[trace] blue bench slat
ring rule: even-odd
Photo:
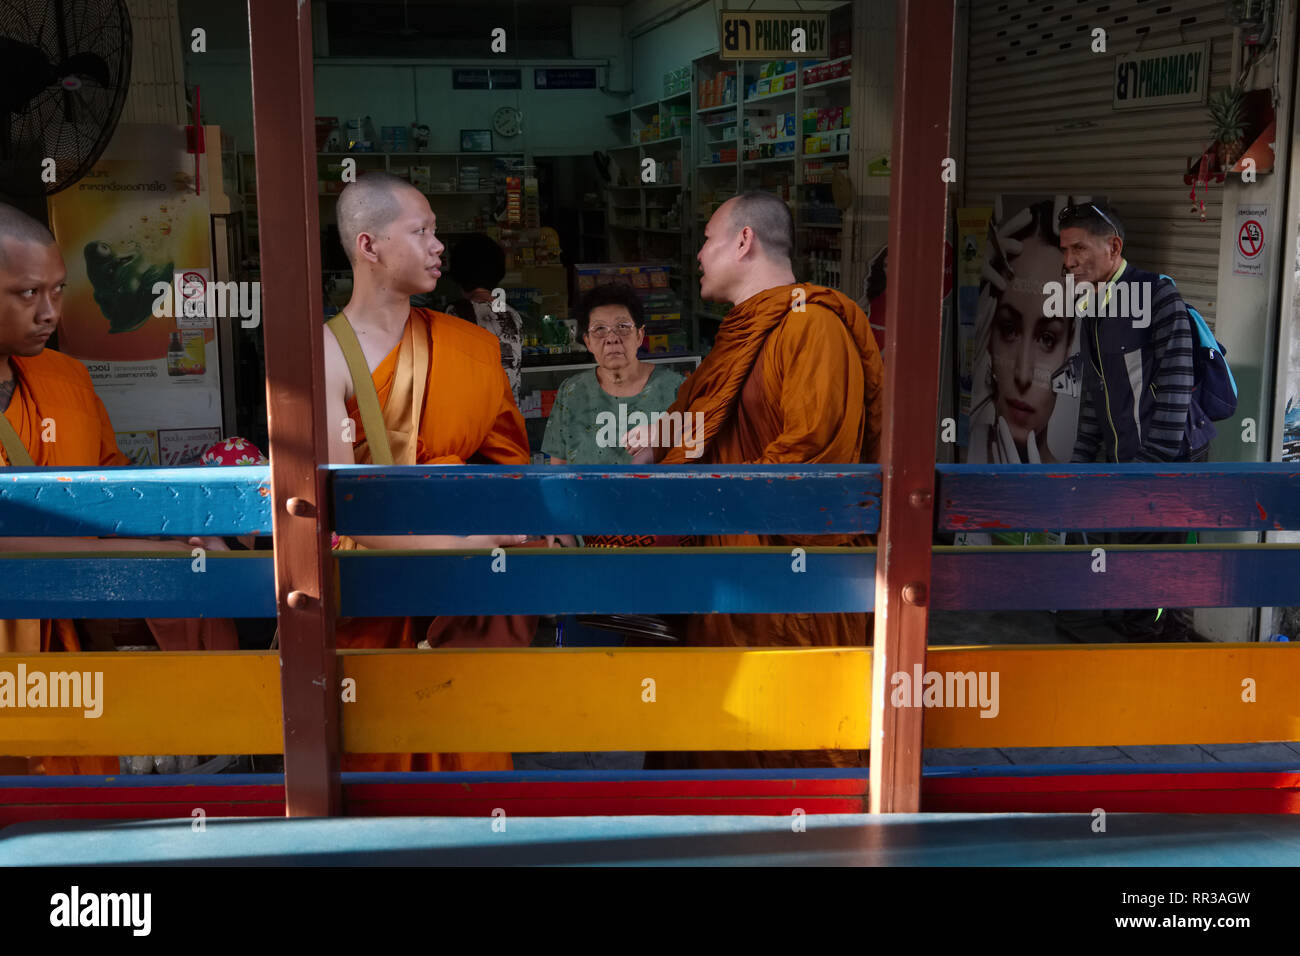
[[[194,572],[189,554],[172,557],[115,557],[91,556],[57,557],[0,556],[0,619],[14,618],[275,617],[274,567],[269,552],[226,554],[208,553],[203,573]]]
[[[119,537],[207,535],[270,534],[272,515],[268,466],[242,466],[234,467],[24,469],[0,468],[0,536],[90,536]]]
[[[875,555],[873,550],[808,549],[805,572],[794,572],[791,552],[780,549],[744,551],[652,549],[626,549],[614,555],[609,549],[560,550],[506,549],[505,572],[492,572],[493,558],[487,552],[460,555],[422,552],[417,556],[341,555],[339,562],[342,614],[352,616],[455,614],[535,614],[558,613],[642,614],[716,611],[740,613],[866,611],[874,606]]]
[[[419,533],[465,534],[572,534],[875,533],[879,529],[881,482],[879,466],[687,466],[428,466],[410,467],[328,466],[333,475],[336,531],[355,535]]]
[[[933,607],[937,610],[1040,610],[1110,608],[1266,607],[1300,605],[1300,547],[1272,545],[1193,548],[1105,547],[1105,573],[1093,572],[1094,556],[1089,548],[935,548],[932,560]]]
[[[1007,531],[1208,530],[1270,531],[1300,529],[1300,468],[1294,463],[1214,463],[1208,464],[986,465],[938,465],[937,474],[938,527],[940,531],[993,532]]]
[[[875,553],[868,549],[808,549],[806,572],[793,572],[791,554],[784,550],[587,549],[579,550],[508,549],[505,573],[494,572],[488,552],[342,553],[339,559],[342,615],[353,616],[514,613],[817,613],[873,609]],[[934,610],[1031,610],[1142,607],[1221,607],[1288,606],[1300,603],[1300,547],[1272,546],[1219,548],[1107,548],[1105,573],[1094,573],[1089,549],[935,548],[931,604]],[[0,557],[0,618],[201,617],[274,617],[274,570],[269,551],[234,556],[209,554],[204,574],[192,572],[189,557]]]

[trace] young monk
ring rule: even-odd
[[[387,173],[369,173],[346,187],[338,198],[337,215],[340,237],[353,269],[353,293],[344,311],[378,395],[393,464],[527,464],[530,459],[524,423],[501,363],[499,340],[490,332],[450,315],[409,306],[409,296],[433,291],[439,277],[444,246],[435,236],[436,219],[425,197],[407,182]],[[433,647],[529,646],[536,628],[535,617],[438,617],[426,629],[412,618],[340,619],[335,633],[338,648],[413,648],[424,639]],[[368,464],[374,461],[340,336],[347,333],[335,320],[325,335],[326,403],[331,463]],[[343,755],[342,770],[510,770],[513,765],[509,754]],[[338,548],[490,548],[523,543],[525,536],[392,535],[340,537]]]
[[[836,290],[794,281],[791,259],[794,246],[794,224],[786,203],[771,193],[749,192],[724,202],[709,220],[700,253],[702,299],[735,303],[722,324],[712,350],[680,388],[669,413],[704,414],[704,452],[694,461],[704,464],[842,464],[878,461],[881,434],[883,365],[870,325],[856,303]],[[686,642],[698,646],[788,646],[867,645],[869,638],[868,613],[826,613],[769,615],[735,614],[694,615],[688,618]],[[867,751],[784,751],[650,754],[646,767],[673,769],[866,766]],[[806,536],[728,535],[700,537],[695,543],[705,546],[869,546],[867,535]],[[666,448],[644,428],[628,434],[627,445],[638,461],[689,464],[683,445]],[[803,290],[804,307],[800,309],[796,290]]]
[[[115,444],[114,429],[82,363],[45,347],[62,316],[62,295],[68,274],[60,251],[47,227],[19,210],[0,203],[0,415],[0,466],[49,468],[125,466],[130,462]],[[193,546],[226,551],[220,537],[157,541],[121,538],[0,537],[0,552],[175,551],[189,553]],[[0,652],[31,654],[52,651],[78,651],[83,649],[73,620],[0,620]],[[162,649],[238,649],[237,633],[229,619],[200,621],[150,620],[149,625]],[[3,772],[21,772],[117,774],[119,766],[117,757],[34,757],[20,767],[12,759],[3,761]]]

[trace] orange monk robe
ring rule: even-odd
[[[83,363],[48,348],[34,357],[10,356],[10,363],[15,379],[15,390],[5,414],[36,466],[53,468],[129,466],[129,459],[117,448],[112,424]],[[33,653],[52,651],[76,652],[82,648],[73,620],[0,621],[0,652]],[[155,620],[148,623],[163,649],[201,648],[238,649],[237,634],[229,620]],[[33,757],[28,766],[33,772],[114,774],[119,771],[117,757]],[[10,464],[0,447],[0,463]],[[9,773],[16,768],[6,764]]]
[[[484,329],[443,313],[413,307],[400,343],[372,373],[396,464],[529,464],[530,458],[525,426],[501,363],[499,339]],[[337,648],[414,648],[422,638],[434,647],[527,647],[535,634],[536,618],[523,616],[441,617],[432,619],[398,618],[343,618],[336,623]],[[425,770],[512,770],[512,757],[508,754],[343,754],[341,769],[351,771]],[[371,459],[355,397],[346,402],[358,439],[354,448],[356,464],[369,464]],[[357,547],[349,538],[340,536],[342,549]]]
[[[783,286],[761,292],[733,308],[722,324],[712,350],[680,388],[669,412],[704,413],[704,452],[699,458],[686,459],[683,446],[668,449],[660,462],[741,465],[794,464],[848,464],[878,461],[882,425],[883,364],[867,318],[853,301],[835,290],[804,284],[806,309],[794,312],[792,291],[801,286]],[[869,642],[869,613],[827,613],[819,614],[725,614],[688,616],[685,642],[695,646],[866,646]],[[647,765],[674,769],[857,766],[866,764],[867,751],[757,752],[668,753],[650,756]],[[721,547],[870,546],[870,535],[720,535],[699,537],[695,545]]]

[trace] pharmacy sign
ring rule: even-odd
[[[1118,110],[1177,105],[1204,104],[1207,98],[1209,46],[1208,40],[1203,42],[1122,55],[1115,57],[1113,109]]]

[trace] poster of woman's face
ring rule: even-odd
[[[972,430],[967,462],[1012,464],[1068,461],[1072,453],[1078,421],[1079,329],[1073,317],[1048,315],[1049,284],[1062,281],[1062,259],[1056,227],[1058,212],[1070,198],[1003,197],[990,229],[988,253],[981,281],[972,376]]]

